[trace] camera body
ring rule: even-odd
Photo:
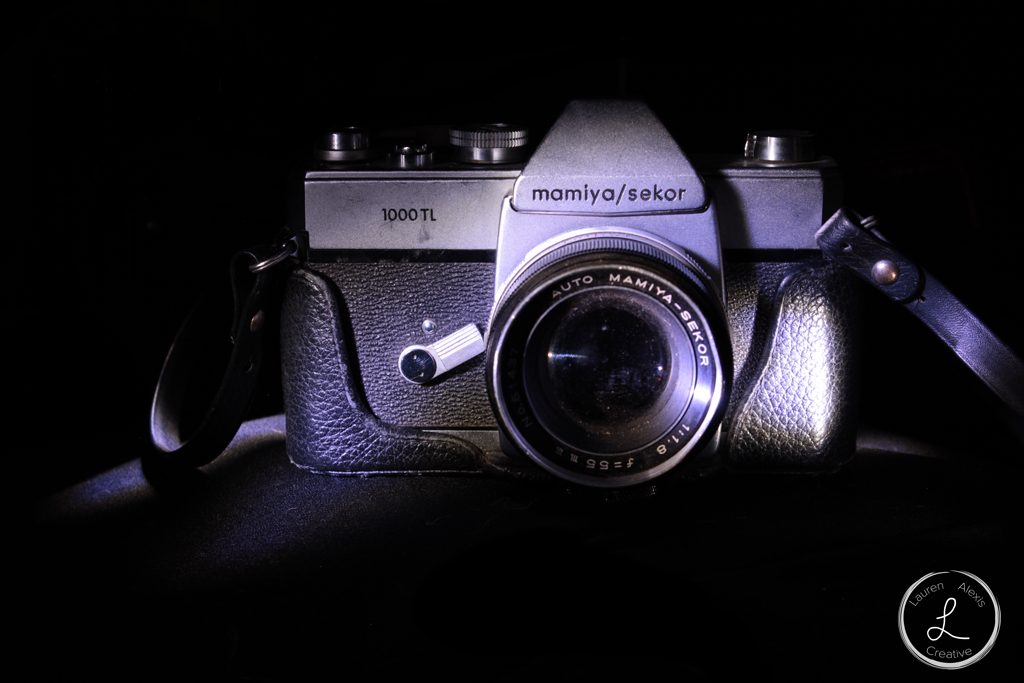
[[[689,159],[648,107],[635,101],[573,101],[533,152],[523,131],[504,125],[416,131],[420,140],[400,142],[385,156],[358,130],[335,131],[322,139],[314,160],[300,168],[293,186],[291,226],[298,236],[302,264],[290,274],[282,316],[282,355],[289,456],[297,466],[328,474],[491,472],[523,477],[556,476],[581,485],[620,488],[672,473],[702,472],[722,464],[760,470],[823,472],[837,468],[854,450],[859,310],[856,284],[818,250],[814,233],[841,204],[841,181],[834,162],[804,150],[808,138],[792,133],[748,137],[748,153]]]

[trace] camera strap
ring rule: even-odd
[[[234,305],[229,307],[215,296],[207,295],[195,307],[180,329],[167,355],[155,390],[150,417],[150,432],[155,449],[143,457],[143,466],[148,476],[191,469],[209,463],[225,450],[239,429],[253,398],[261,364],[268,306],[279,306],[279,285],[291,262],[297,246],[289,234],[284,234],[276,244],[248,249],[235,255],[229,266]],[[226,345],[229,350],[229,359],[212,401],[198,425],[186,439],[182,437],[182,418],[192,381],[202,360]],[[229,335],[224,325],[228,319],[231,323]]]
[[[929,328],[970,368],[1015,415],[1014,421],[1019,430],[1024,430],[1024,363],[939,281],[896,249],[874,227],[874,218],[865,219],[847,209],[839,209],[815,235],[823,254],[847,268],[895,303],[900,304]]]

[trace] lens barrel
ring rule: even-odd
[[[510,441],[541,467],[569,481],[597,487],[618,487],[645,482],[667,471],[711,440],[724,411],[731,377],[731,350],[722,306],[707,276],[684,251],[659,238],[627,229],[603,229],[568,234],[545,244],[514,271],[501,290],[488,331],[488,387],[498,421]]]

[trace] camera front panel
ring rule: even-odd
[[[421,385],[414,384],[401,377],[398,362],[403,350],[412,345],[427,345],[471,323],[484,330],[492,308],[494,264],[485,262],[348,262],[344,263],[310,263],[308,267],[330,279],[344,313],[341,324],[351,336],[355,353],[351,364],[354,377],[364,393],[368,407],[377,418],[390,425],[426,429],[494,429],[496,424],[486,392],[483,355],[478,356],[439,378]]]

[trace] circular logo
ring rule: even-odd
[[[899,629],[906,647],[921,661],[933,667],[945,669],[959,669],[975,663],[987,654],[993,646],[1000,628],[1001,616],[999,605],[990,588],[978,576],[962,571],[946,571],[928,574],[912,585],[903,596],[899,611]]]

